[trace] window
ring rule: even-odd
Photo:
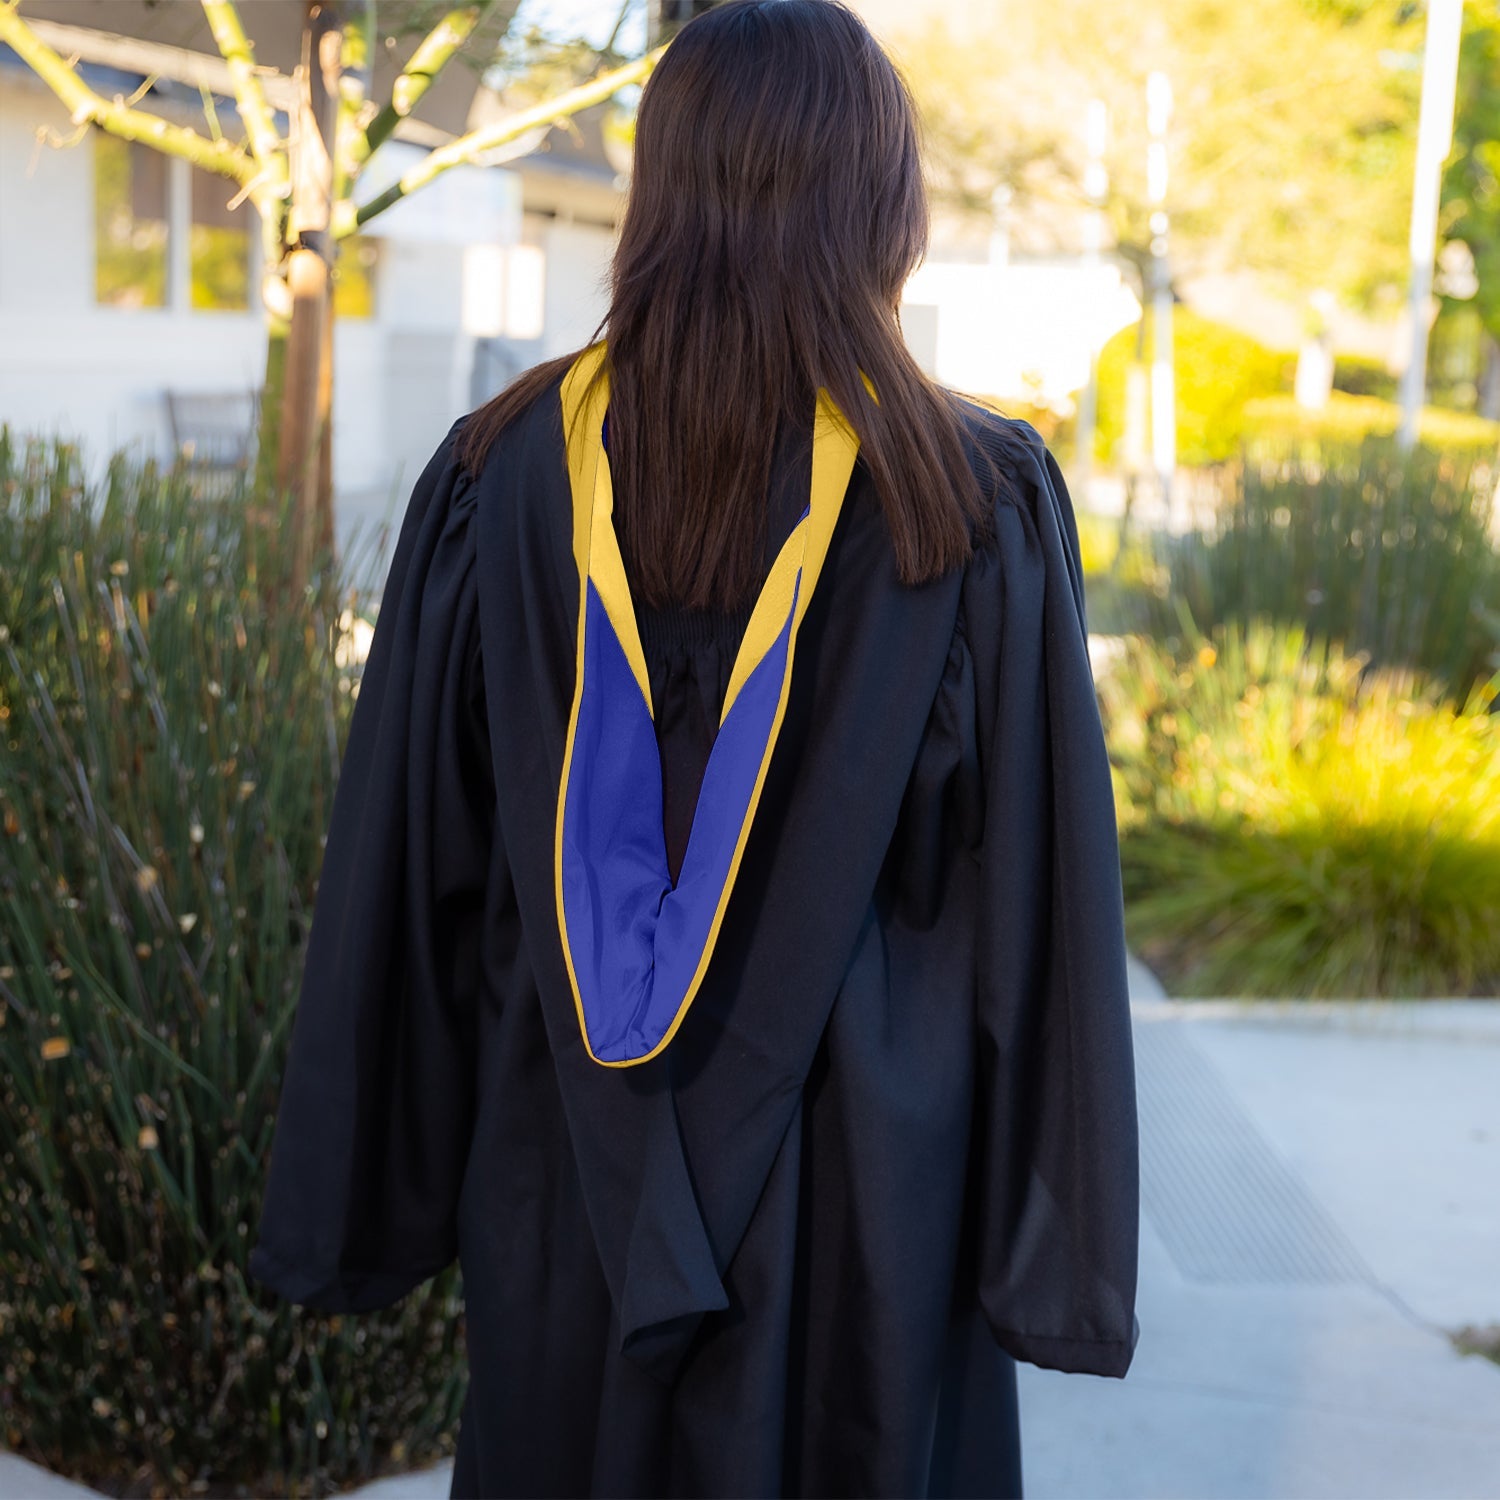
[[[367,319],[373,317],[379,240],[355,234],[343,240],[339,246],[333,274],[333,304],[336,317],[340,319]]]
[[[161,153],[96,130],[94,136],[95,183],[96,297],[99,304],[135,308],[166,306],[168,271],[167,160]]]
[[[146,146],[94,130],[96,299],[99,304],[124,308],[171,308],[178,311],[243,311],[250,308],[252,296],[253,235],[259,232],[254,210],[247,202],[228,208],[239,188],[232,181]]]
[[[194,310],[246,310],[250,304],[251,235],[255,227],[253,209],[244,201],[231,211],[226,205],[240,190],[232,180],[189,165],[191,184],[191,220],[189,240],[191,305]]]

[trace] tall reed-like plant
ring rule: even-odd
[[[339,585],[288,599],[265,571],[282,520],[241,493],[218,503],[195,499],[181,476],[115,461],[97,489],[84,483],[78,454],[64,444],[24,444],[0,431],[0,1177],[0,1432],[7,1447],[114,1494],[313,1494],[444,1451],[462,1398],[461,1309],[456,1274],[449,1273],[387,1313],[340,1320],[285,1307],[245,1277],[327,818],[354,685],[344,668],[350,591]]]
[[[1500,521],[1496,514],[1496,456],[1418,446],[1406,454],[1388,436],[1372,435],[1355,445],[1259,441],[1246,449],[1237,482],[1209,530],[1163,541],[1173,598],[1185,604],[1199,628],[1263,618],[1297,625],[1384,664],[1414,666],[1444,681],[1458,698],[1500,666]]]

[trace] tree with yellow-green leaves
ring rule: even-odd
[[[658,45],[639,58],[620,63],[610,42],[602,54],[565,49],[533,72],[544,84],[532,103],[429,151],[396,182],[361,206],[355,202],[354,187],[373,154],[417,105],[439,74],[469,45],[495,0],[434,7],[393,0],[381,7],[387,20],[436,15],[382,101],[371,97],[372,60],[382,33],[376,0],[308,0],[295,79],[296,104],[282,134],[235,0],[199,0],[229,73],[244,139],[173,123],[120,96],[104,98],[26,22],[23,0],[0,0],[0,43],[6,43],[63,102],[75,122],[180,158],[225,179],[235,201],[249,201],[259,218],[266,271],[262,294],[270,331],[260,447],[263,479],[291,497],[295,518],[288,572],[294,590],[306,584],[315,549],[333,547],[331,481],[332,277],[340,245],[395,203],[410,196],[456,165],[474,163],[646,79],[665,47]]]
[[[1422,7],[1390,0],[1260,0],[1248,6],[1217,0],[1163,0],[1135,9],[1092,0],[1056,0],[1044,8],[998,0],[985,28],[969,34],[947,23],[902,34],[893,44],[923,108],[935,199],[959,215],[984,220],[996,185],[1010,186],[1017,216],[1082,211],[1086,104],[1097,97],[1108,105],[1109,227],[1123,257],[1141,266],[1149,257],[1145,80],[1154,69],[1169,75],[1175,100],[1167,136],[1173,270],[1253,268],[1283,295],[1305,294],[1323,286],[1366,311],[1399,307],[1403,296],[1420,76]]]
[[[1327,295],[1373,318],[1398,318],[1405,304],[1425,10],[1416,0],[1259,0],[1249,7],[1218,0],[1161,0],[1131,10],[1095,0],[1057,0],[1042,9],[1013,0],[992,0],[980,26],[963,27],[963,10],[923,25],[916,17],[890,40],[923,110],[928,164],[936,206],[981,237],[989,231],[996,187],[1009,188],[1014,242],[1067,243],[1087,205],[1085,120],[1090,99],[1104,100],[1109,118],[1107,218],[1119,256],[1145,278],[1151,238],[1146,180],[1145,76],[1159,69],[1172,81],[1174,106],[1167,136],[1172,273],[1180,278],[1208,271],[1254,270],[1272,293],[1304,304],[1307,333],[1326,317]],[[1444,167],[1438,265],[1462,270],[1437,278],[1450,336],[1473,348],[1479,414],[1500,418],[1500,0],[1465,0],[1452,149]]]

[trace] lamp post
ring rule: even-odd
[[[1398,445],[1406,450],[1415,445],[1419,413],[1425,400],[1428,339],[1428,302],[1432,287],[1442,167],[1451,147],[1463,5],[1463,0],[1428,0],[1414,187],[1409,246],[1411,265],[1409,306],[1410,354],[1400,385],[1401,422],[1398,434]]]
[[[1147,79],[1147,119],[1148,127],[1147,172],[1148,201],[1152,206],[1150,221],[1151,277],[1154,333],[1151,384],[1152,452],[1164,514],[1169,523],[1172,517],[1175,452],[1175,398],[1172,343],[1172,301],[1168,260],[1168,216],[1165,209],[1168,167],[1165,136],[1172,109],[1172,89],[1164,72],[1152,71]]]

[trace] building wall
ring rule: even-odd
[[[73,130],[60,103],[26,73],[7,67],[0,79],[0,421],[24,432],[61,435],[79,441],[93,464],[122,448],[142,456],[169,457],[171,444],[163,393],[244,391],[262,384],[267,334],[254,291],[250,310],[230,312],[101,306],[96,302],[93,134],[62,150],[36,140],[39,124],[66,138]],[[340,320],[335,331],[335,483],[341,528],[376,517],[394,497],[398,505],[452,421],[467,409],[474,340],[463,331],[461,246],[386,239],[380,245],[374,317]],[[560,310],[571,306],[564,287],[555,293]]]
[[[609,304],[608,271],[616,240],[615,231],[598,224],[556,218],[537,223],[533,232],[545,255],[546,275],[542,358],[550,358],[583,345],[606,312]]]
[[[64,110],[46,90],[8,69],[0,93],[0,419],[19,429],[80,439],[92,459],[118,448],[164,457],[169,445],[162,392],[169,387],[191,390],[245,389],[259,384],[264,372],[265,333],[259,312],[179,312],[163,308],[130,309],[97,305],[95,298],[95,246],[92,136],[62,150],[37,141],[38,124],[65,138],[73,132]]]

